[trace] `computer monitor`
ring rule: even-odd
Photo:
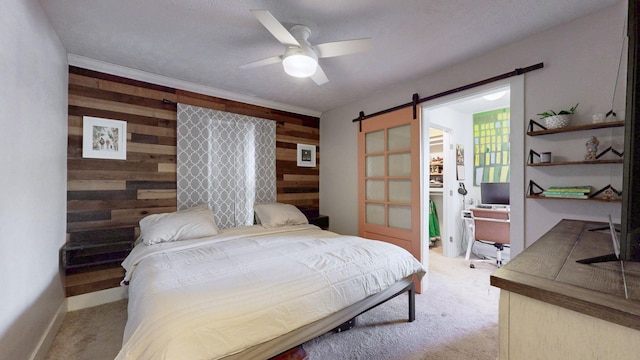
[[[509,187],[509,183],[503,182],[482,182],[481,185],[481,203],[485,205],[510,205]]]

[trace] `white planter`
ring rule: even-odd
[[[547,129],[551,129],[562,128],[568,126],[571,118],[571,115],[566,114],[564,115],[557,115],[549,116],[544,118],[546,125],[545,125]]]

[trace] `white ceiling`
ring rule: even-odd
[[[71,58],[90,59],[183,81],[275,104],[284,104],[318,114],[367,97],[384,88],[418,78],[546,29],[598,11],[620,0],[324,0],[58,0],[39,0]],[[309,41],[313,44],[365,37],[372,37],[372,49],[365,53],[321,59],[320,63],[330,82],[319,87],[310,79],[293,78],[285,74],[280,64],[243,70],[238,66],[257,60],[283,54],[285,48],[252,16],[251,9],[267,9],[287,28],[296,24],[306,24],[312,31]]]

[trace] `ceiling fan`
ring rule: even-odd
[[[318,63],[319,58],[335,57],[369,50],[371,46],[371,38],[366,38],[340,41],[311,45],[308,40],[311,33],[309,27],[302,25],[295,25],[288,31],[268,10],[250,10],[263,26],[281,43],[287,47],[283,55],[270,57],[240,66],[241,69],[249,69],[281,62],[286,73],[295,77],[310,77],[318,86],[328,82],[328,78]]]

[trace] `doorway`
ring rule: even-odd
[[[435,248],[443,253],[451,253],[450,257],[455,256],[451,249],[450,241],[453,237],[454,227],[450,222],[450,217],[445,215],[451,210],[450,197],[446,195],[450,189],[451,179],[451,173],[454,166],[451,162],[453,155],[450,151],[452,140],[452,129],[441,126],[432,122],[429,129],[429,143],[427,156],[429,167],[429,179],[428,183],[429,203],[429,232],[430,248]]]
[[[449,136],[443,130],[432,126],[429,130],[429,143],[428,152],[426,156],[429,160],[429,168],[428,166],[429,177],[429,248],[438,247],[441,243],[444,229],[440,214],[443,212],[443,192],[444,158],[443,154],[444,146],[444,135]]]
[[[442,210],[438,212],[440,224],[442,254],[448,257],[456,257],[464,253],[467,244],[464,235],[461,215],[463,210],[479,203],[481,198],[480,187],[473,183],[476,174],[474,153],[473,114],[504,108],[510,108],[511,139],[510,143],[511,161],[509,166],[510,176],[510,197],[514,200],[511,205],[519,210],[513,215],[510,237],[515,240],[511,250],[512,257],[524,248],[523,234],[524,214],[524,185],[517,186],[524,182],[524,151],[522,141],[513,141],[513,136],[524,136],[524,82],[522,77],[515,77],[503,82],[491,84],[424,104],[422,108],[423,128],[428,129],[434,128],[443,131],[443,147],[442,151],[443,169],[441,190],[442,198]],[[428,153],[431,147],[429,135],[423,131],[423,144],[427,163],[432,158]],[[432,192],[429,181],[423,181],[423,193],[426,198],[425,203],[430,200]],[[422,211],[428,211],[429,207],[424,206]],[[444,144],[446,137],[448,143]]]

